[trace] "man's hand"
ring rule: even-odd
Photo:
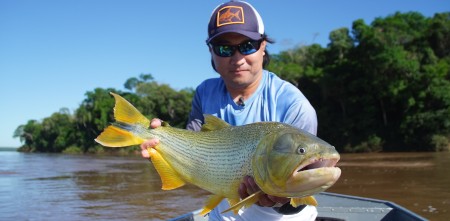
[[[252,177],[248,176],[246,176],[240,186],[238,191],[241,198],[242,199],[244,199],[250,195],[258,191],[260,191],[260,189]],[[289,198],[272,196],[270,195],[264,194],[257,203],[257,205],[264,207],[272,207],[278,204],[280,206],[284,204],[289,202],[290,200]]]
[[[150,157],[148,152],[147,149],[147,148],[151,148],[155,146],[159,143],[159,140],[155,138],[156,139],[150,139],[145,141],[140,145],[141,149],[141,153],[142,157],[147,158],[149,158]],[[152,128],[156,128],[160,126],[162,121],[161,120],[157,118],[153,118],[151,121],[150,126]]]

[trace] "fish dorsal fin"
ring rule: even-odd
[[[222,214],[233,210],[234,214],[237,214],[240,208],[241,209],[243,207],[249,207],[259,201],[260,197],[264,194],[262,191],[257,191],[259,192],[256,192],[244,199],[237,203],[233,205],[228,209],[224,211],[221,212]]]
[[[224,198],[223,196],[216,195],[213,195],[209,196],[205,204],[205,205],[200,213],[201,216],[203,216],[205,215],[214,209]]]
[[[114,115],[116,121],[121,122],[128,124],[137,124],[141,125],[145,128],[148,128],[150,124],[150,120],[148,119],[139,112],[135,107],[122,97],[120,95],[110,92],[110,94],[114,96],[115,100]]]
[[[219,118],[212,115],[206,114],[204,115],[205,123],[202,127],[201,131],[210,131],[219,130],[225,128],[230,127],[230,124]]]
[[[318,204],[316,200],[313,196],[306,196],[308,197],[296,198],[291,198],[290,204],[295,208],[301,205],[310,205],[317,206]]]
[[[186,184],[178,174],[156,150],[157,149],[151,148],[147,148],[148,153],[149,151],[150,158],[155,168],[160,176],[162,183],[162,189],[165,190],[170,190],[178,188]]]

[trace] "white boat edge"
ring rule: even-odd
[[[376,221],[380,220],[387,221],[395,221],[399,220],[406,221],[421,221],[428,220],[415,213],[395,203],[388,201],[370,198],[369,198],[326,192],[325,192],[314,195],[320,205],[317,206],[318,214],[317,221],[358,221],[362,220],[367,221]],[[170,221],[204,221],[208,220],[208,216],[202,216],[199,214],[201,210],[200,209],[194,211],[169,220]]]

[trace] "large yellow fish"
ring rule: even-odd
[[[250,205],[257,202],[263,193],[260,191],[240,201],[238,189],[246,175],[252,176],[262,191],[271,195],[291,198],[291,205],[296,207],[302,204],[318,205],[312,195],[325,190],[334,184],[341,174],[341,170],[335,166],[340,157],[334,147],[313,135],[283,123],[271,122],[261,122],[240,126],[231,126],[219,118],[209,115],[205,115],[205,123],[200,132],[174,128],[166,124],[155,129],[149,129],[150,121],[126,100],[117,94],[111,93],[116,100],[114,114],[116,122],[109,126],[97,137],[96,141],[102,145],[110,147],[120,147],[140,144],[146,139],[157,138],[161,141],[157,146],[148,149],[152,163],[161,177],[163,190],[171,190],[182,186],[186,183],[191,183],[212,193],[208,199],[201,214],[206,214],[219,204],[222,199],[227,198],[232,207],[224,212],[232,210],[236,213],[241,207]]]

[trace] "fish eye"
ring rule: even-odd
[[[297,148],[297,154],[298,154],[302,155],[306,153],[306,149],[300,146],[300,147]]]

